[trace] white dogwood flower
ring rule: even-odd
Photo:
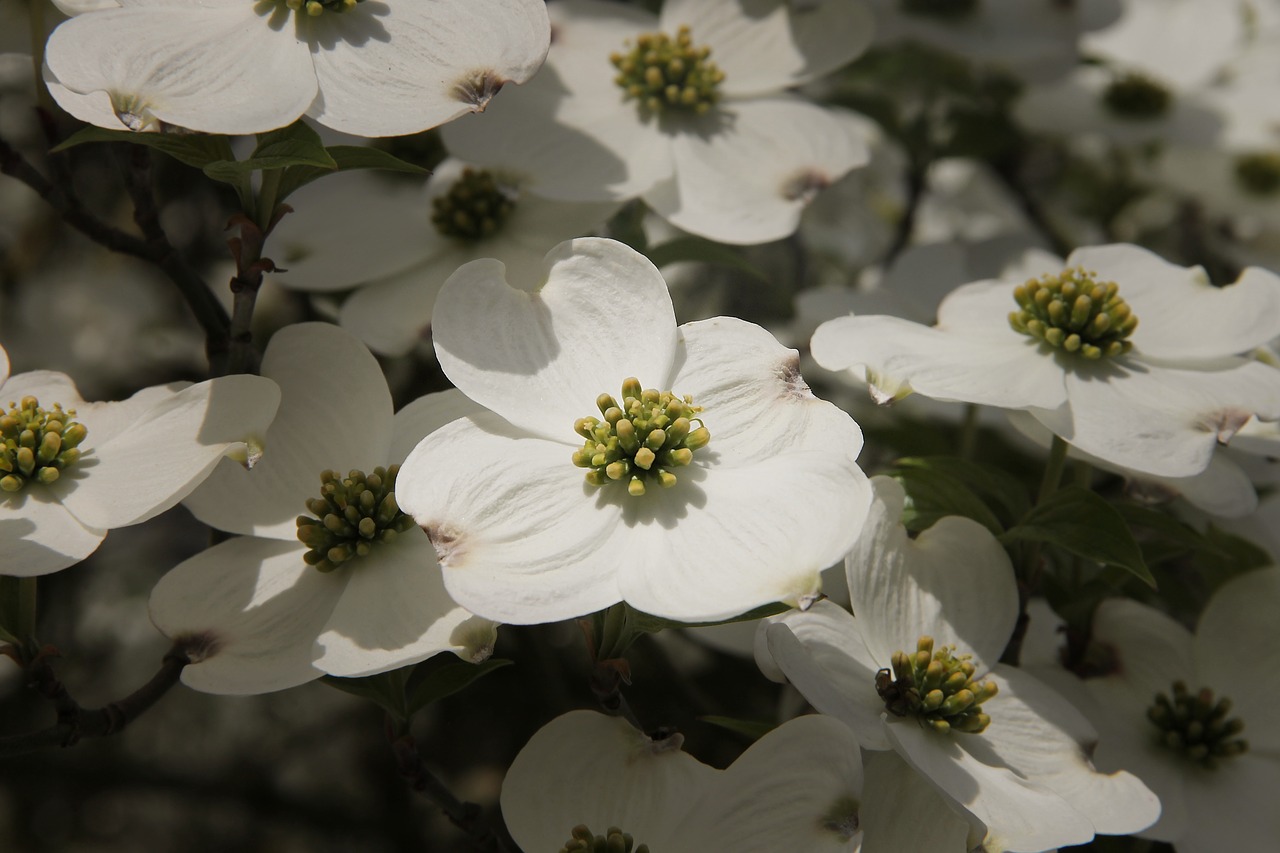
[[[795,230],[803,207],[814,194],[868,159],[862,124],[849,113],[819,106],[783,90],[817,78],[857,57],[871,40],[871,18],[864,0],[844,0],[802,6],[780,0],[667,0],[658,17],[637,8],[591,0],[567,0],[550,4],[555,39],[545,67],[522,90],[499,102],[482,119],[456,123],[444,133],[449,150],[482,164],[515,166],[538,178],[531,191],[567,201],[642,198],[659,214],[686,231],[727,243],[755,243],[784,238]]]
[[[119,0],[120,7],[80,13],[54,30],[45,49],[50,92],[64,109],[86,122],[113,129],[154,130],[170,126],[213,133],[248,134],[285,126],[304,114],[331,128],[363,136],[411,134],[483,108],[505,83],[526,81],[543,62],[549,42],[549,24],[542,0],[453,0],[446,2],[396,0]]]
[[[163,577],[152,592],[150,608],[154,624],[169,637],[184,640],[198,664],[185,668],[182,680],[196,689],[217,693],[258,693],[287,688],[325,675],[363,676],[405,666],[446,650],[479,662],[491,653],[496,627],[458,607],[445,592],[430,541],[396,506],[396,465],[426,432],[474,408],[457,393],[424,397],[393,415],[391,398],[378,363],[356,339],[330,324],[312,323],[291,326],[273,335],[262,360],[262,374],[280,383],[281,410],[262,441],[260,457],[251,468],[224,464],[185,503],[202,522],[238,535],[183,562]]]
[[[1234,285],[1214,287],[1201,268],[1180,268],[1134,246],[1113,245],[1076,250],[1067,260],[1065,270],[1023,282],[983,281],[958,288],[939,305],[937,325],[931,328],[888,316],[846,316],[821,325],[812,339],[812,354],[819,364],[831,370],[853,369],[865,376],[877,401],[886,402],[914,391],[931,398],[1026,410],[1056,435],[1089,454],[1133,470],[1168,477],[1187,477],[1203,471],[1217,443],[1226,443],[1249,418],[1280,419],[1280,370],[1239,356],[1280,335],[1280,277],[1260,268],[1248,268]]]
[[[588,711],[573,711],[548,723],[531,738],[507,771],[501,794],[503,817],[514,839],[525,853],[561,850],[575,840],[587,846],[569,846],[571,850],[615,849],[627,853],[701,853],[714,850],[803,850],[807,853],[850,853],[858,849],[859,803],[862,793],[862,771],[857,742],[845,727],[831,719],[813,715],[793,720],[766,734],[725,770],[714,769],[681,750],[682,734],[649,737],[622,719]],[[590,841],[615,834],[617,847],[590,847]]]
[[[766,672],[777,667],[817,709],[845,721],[866,750],[894,750],[942,794],[991,850],[1033,851],[1086,842],[1096,833],[1126,834],[1150,825],[1159,813],[1159,801],[1129,773],[1098,774],[1087,756],[1096,735],[1081,713],[1041,682],[998,661],[1018,619],[1018,592],[1011,563],[1002,546],[986,528],[967,518],[947,516],[912,540],[900,520],[906,494],[896,481],[879,476],[873,480],[877,498],[861,537],[845,562],[855,616],[829,602],[818,602],[808,611],[776,616],[764,629]]]
[[[664,279],[647,259],[619,242],[585,237],[562,244],[547,255],[541,287],[531,292],[510,287],[499,262],[481,259],[463,266],[444,284],[432,319],[433,339],[442,370],[459,389],[492,411],[461,419],[427,437],[407,459],[400,479],[399,502],[432,537],[450,594],[474,612],[503,622],[538,623],[580,616],[625,600],[642,611],[681,621],[717,621],[778,600],[804,606],[820,589],[820,572],[851,547],[870,501],[867,481],[855,462],[863,438],[850,416],[812,395],[798,372],[798,356],[756,325],[725,316],[678,326]]]
[[[240,455],[264,433],[279,403],[279,391],[272,381],[254,376],[223,377],[193,385],[153,386],[119,402],[85,402],[68,376],[50,371],[34,371],[10,376],[8,357],[0,348],[0,575],[37,576],[72,566],[95,551],[110,529],[142,523],[176,504],[200,484],[226,454]]]

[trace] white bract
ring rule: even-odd
[[[185,503],[198,518],[215,527],[239,535],[188,559],[168,573],[153,590],[150,607],[153,621],[165,635],[185,643],[197,665],[188,666],[181,677],[191,687],[214,693],[258,693],[287,688],[325,675],[362,676],[397,668],[448,650],[475,662],[491,653],[496,626],[459,608],[444,591],[432,548],[423,532],[396,511],[391,469],[426,432],[474,408],[454,392],[425,397],[393,415],[391,397],[377,362],[357,340],[334,326],[311,322],[276,332],[263,356],[262,373],[280,383],[281,409],[261,444],[260,456],[251,468],[227,464],[219,468]],[[333,532],[324,543],[299,541],[303,527]],[[321,489],[322,472],[337,470],[330,499]],[[301,520],[307,512],[317,516],[314,524]],[[343,507],[360,507],[352,517]]]
[[[642,611],[682,621],[721,620],[771,602],[807,605],[820,588],[820,571],[845,554],[861,525],[871,494],[856,461],[862,433],[848,415],[812,395],[798,372],[798,356],[756,325],[724,316],[677,327],[664,279],[647,259],[619,242],[586,238],[563,243],[547,255],[542,285],[532,292],[511,288],[498,261],[469,262],[445,282],[431,322],[436,352],[444,372],[458,388],[492,411],[459,420],[427,437],[407,459],[400,480],[399,502],[432,537],[450,594],[474,612],[505,622],[536,623],[580,616],[625,600]]]
[[[620,205],[614,202],[583,203],[550,201],[524,191],[530,179],[506,170],[473,168],[452,158],[435,167],[425,188],[418,182],[391,182],[367,171],[349,171],[310,184],[289,198],[296,212],[286,216],[272,233],[270,251],[287,272],[272,277],[285,286],[319,293],[358,287],[342,304],[338,322],[380,354],[403,355],[425,336],[436,295],[446,279],[462,264],[480,258],[493,258],[505,263],[510,280],[518,286],[532,287],[538,282],[545,253],[563,240],[582,235],[603,223]]]
[[[1160,820],[1140,835],[1172,843],[1179,853],[1217,853],[1228,850],[1265,850],[1273,846],[1280,824],[1272,794],[1280,785],[1280,737],[1274,724],[1280,690],[1269,676],[1272,663],[1280,663],[1280,649],[1275,640],[1275,616],[1280,604],[1280,568],[1249,572],[1219,587],[1206,606],[1194,635],[1166,614],[1132,600],[1115,599],[1102,602],[1093,619],[1093,640],[1099,652],[1090,658],[1110,671],[1077,683],[1078,703],[1103,735],[1094,758],[1100,767],[1130,770],[1158,793],[1164,806]],[[1177,710],[1187,715],[1179,721]]]
[[[1248,268],[1234,285],[1214,288],[1201,268],[1177,267],[1138,247],[1115,245],[1077,250],[1068,258],[1065,271],[1024,282],[984,281],[958,288],[939,305],[937,326],[930,328],[889,316],[846,316],[821,325],[812,339],[812,354],[819,364],[831,370],[855,369],[867,379],[877,400],[885,403],[914,391],[931,398],[1026,410],[1053,433],[1087,453],[1133,470],[1168,477],[1188,477],[1205,469],[1217,443],[1225,443],[1253,415],[1272,421],[1280,417],[1280,370],[1239,356],[1280,334],[1280,277],[1259,268]]]
[[[1139,781],[1124,773],[1096,773],[1087,754],[1096,735],[1083,717],[1053,691],[1020,670],[997,663],[1018,619],[1018,593],[1011,562],[989,530],[967,518],[947,516],[912,540],[899,521],[906,496],[897,481],[880,477],[873,479],[877,497],[861,538],[845,561],[855,617],[830,602],[818,602],[808,612],[783,614],[763,627],[762,664],[767,672],[780,670],[817,709],[845,721],[866,750],[893,750],[932,784],[972,826],[975,838],[994,850],[1035,851],[1085,842],[1098,833],[1126,834],[1149,825],[1159,813],[1159,802]],[[902,839],[928,828],[907,823],[888,850],[929,849]]]
[[[77,118],[110,129],[155,130],[170,126],[214,133],[248,134],[287,125],[305,113],[327,127],[363,136],[411,134],[483,108],[505,83],[526,81],[543,62],[549,42],[549,24],[542,0],[212,0],[119,0],[120,7],[79,14],[56,29],[46,45],[47,81],[57,102]]]
[[[444,133],[450,151],[485,165],[517,166],[538,179],[529,189],[541,195],[569,200],[644,199],[656,212],[686,231],[728,243],[756,243],[783,238],[795,230],[802,208],[817,191],[868,160],[861,123],[849,113],[820,107],[783,90],[816,78],[854,59],[867,45],[871,32],[870,13],[862,0],[840,0],[802,7],[780,0],[667,0],[659,16],[615,3],[569,0],[550,4],[556,39],[545,66],[523,90],[498,102],[482,119],[456,123]]]
[[[10,376],[8,357],[0,348],[0,575],[33,576],[51,573],[75,564],[94,552],[110,529],[141,523],[170,508],[195,489],[225,455],[240,455],[264,433],[279,403],[279,391],[271,380],[250,376],[223,377],[193,385],[153,386],[119,402],[85,402],[68,376],[50,371],[34,371]]]
[[[845,727],[828,718],[809,716],[787,722],[763,737],[723,771],[702,763],[681,750],[682,734],[651,738],[622,719],[587,711],[573,711],[550,722],[533,736],[508,769],[501,793],[502,816],[514,839],[525,853],[561,850],[570,839],[590,837],[575,827],[585,827],[592,836],[604,836],[613,827],[633,838],[632,853],[644,845],[654,853],[801,850],[811,853],[850,853],[858,849],[859,801],[862,795],[862,771],[857,742]]]

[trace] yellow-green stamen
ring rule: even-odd
[[[892,669],[885,668],[878,671],[875,678],[875,686],[888,711],[897,716],[915,716],[937,732],[980,733],[986,729],[992,719],[979,707],[998,692],[998,686],[990,680],[979,682],[974,679],[976,669],[971,655],[954,655],[954,646],[943,646],[935,651],[933,637],[920,636],[915,654],[896,651],[891,658]]]
[[[515,194],[508,188],[502,187],[490,171],[467,168],[446,194],[433,199],[432,223],[441,235],[467,241],[477,241],[492,235],[501,227],[515,207]]]
[[[1160,743],[1205,768],[1214,770],[1221,761],[1243,754],[1248,748],[1247,740],[1238,737],[1245,724],[1237,718],[1227,718],[1233,704],[1227,698],[1215,699],[1213,691],[1204,687],[1192,694],[1180,680],[1172,685],[1172,699],[1164,693],[1157,694],[1154,702],[1147,712],[1147,717],[1156,727]]]
[[[1079,353],[1084,357],[1093,360],[1121,355],[1133,348],[1129,339],[1139,322],[1128,305],[1119,295],[1117,283],[1097,281],[1096,273],[1075,267],[1056,275],[1046,275],[1014,287],[1014,297],[1021,310],[1009,313],[1009,322],[1013,329],[1066,352]]]
[[[399,466],[393,465],[387,468],[377,467],[369,475],[353,469],[345,478],[328,469],[321,473],[321,498],[307,500],[306,507],[315,517],[297,516],[298,537],[309,549],[303,556],[305,562],[323,572],[329,572],[358,557],[367,556],[376,542],[387,542],[414,526],[414,520],[400,510],[394,496],[394,488]]]
[[[605,835],[594,835],[586,825],[578,825],[571,830],[571,838],[560,848],[560,853],[650,853],[647,844],[635,845],[633,837],[616,827],[609,827]]]
[[[625,100],[635,100],[645,117],[671,112],[688,112],[705,115],[719,99],[718,87],[725,75],[709,58],[711,51],[707,46],[694,46],[689,28],[682,25],[674,38],[662,32],[645,34],[638,37],[634,46],[628,41],[625,52],[611,54],[610,61],[619,70],[614,82],[623,90]]]
[[[1238,156],[1234,163],[1234,174],[1241,187],[1251,195],[1261,197],[1273,197],[1280,191],[1280,152],[1254,152]]]
[[[1102,103],[1112,113],[1123,118],[1142,120],[1157,118],[1167,113],[1172,103],[1172,94],[1159,83],[1144,75],[1132,72],[1116,77],[1102,93]]]
[[[586,440],[582,449],[575,452],[572,458],[575,466],[592,469],[585,474],[587,482],[598,486],[613,481],[626,482],[629,494],[636,497],[645,494],[647,483],[657,482],[663,488],[676,484],[674,469],[690,464],[694,451],[706,446],[710,439],[710,433],[697,414],[703,410],[693,404],[692,396],[678,397],[672,393],[642,388],[638,379],[633,377],[623,381],[621,404],[608,394],[601,394],[596,401],[603,418],[585,417],[575,422],[574,430]]]
[[[908,14],[944,18],[956,18],[965,16],[974,11],[979,5],[979,0],[900,0],[901,9]]]
[[[284,0],[285,4],[290,10],[313,17],[317,17],[327,12],[343,12],[348,11],[364,0]]]
[[[42,408],[35,396],[27,396],[17,403],[10,401],[8,412],[0,417],[0,490],[11,493],[19,492],[32,480],[47,484],[57,481],[62,472],[80,458],[79,446],[87,435],[87,428],[71,419],[76,414],[74,410],[64,410],[58,402],[49,409]]]

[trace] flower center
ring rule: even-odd
[[[707,46],[694,47],[688,26],[681,26],[674,39],[662,32],[640,35],[633,47],[628,39],[626,52],[611,54],[610,61],[619,70],[614,82],[623,90],[625,100],[635,99],[643,116],[659,115],[672,111],[705,114],[719,99],[718,87],[725,75],[709,58],[711,51]]]
[[[979,5],[979,0],[899,0],[902,11],[911,15],[928,16],[943,18],[956,18],[965,16],[974,11]]]
[[[650,853],[646,843],[635,847],[633,837],[616,827],[610,827],[604,836],[593,834],[586,825],[578,825],[571,830],[571,837],[561,848],[560,853]]]
[[[302,13],[315,18],[327,12],[346,12],[365,0],[284,0],[284,4],[292,11]]]
[[[56,402],[51,409],[42,408],[35,396],[26,396],[18,403],[10,402],[8,412],[0,417],[0,490],[12,493],[20,491],[33,479],[46,484],[55,482],[64,470],[80,458],[78,447],[88,434],[85,426],[69,419],[76,414],[74,410],[65,410]]]
[[[572,455],[575,466],[592,469],[586,473],[586,482],[597,486],[613,481],[627,481],[629,495],[638,496],[645,494],[647,482],[655,481],[663,487],[673,486],[677,480],[672,470],[689,464],[694,451],[706,446],[711,434],[696,415],[703,410],[693,404],[691,396],[678,397],[672,393],[642,388],[638,379],[633,377],[623,381],[621,405],[610,394],[601,394],[596,401],[604,420],[591,416],[579,419],[574,423],[574,430],[585,439],[583,447]]]
[[[1280,152],[1255,152],[1237,156],[1234,165],[1235,177],[1247,193],[1254,196],[1267,197],[1276,195],[1280,188]]]
[[[1008,314],[1010,325],[1016,331],[1068,352],[1079,352],[1086,358],[1093,360],[1125,354],[1133,347],[1128,339],[1139,323],[1129,306],[1118,294],[1118,285],[1113,282],[1097,282],[1095,273],[1076,268],[1065,270],[1057,275],[1045,275],[1014,288],[1014,297],[1021,309]]]
[[[1215,769],[1220,761],[1242,754],[1248,750],[1247,741],[1236,736],[1245,728],[1241,719],[1227,717],[1232,705],[1228,698],[1215,700],[1213,690],[1202,688],[1194,694],[1190,693],[1184,683],[1179,681],[1172,685],[1172,700],[1164,693],[1157,694],[1154,702],[1147,712],[1147,717],[1158,729],[1160,743],[1208,769]]]
[[[1162,116],[1170,109],[1173,95],[1157,81],[1133,71],[1116,77],[1107,87],[1102,94],[1103,105],[1114,114],[1120,117],[1139,120],[1152,119]]]
[[[955,731],[967,733],[981,733],[990,723],[990,717],[981,711],[981,705],[997,693],[999,687],[992,681],[978,682],[974,680],[975,667],[969,655],[954,655],[954,646],[944,646],[935,651],[933,637],[920,636],[915,654],[896,651],[891,658],[892,669],[880,669],[875,676],[876,689],[889,712],[897,716],[915,716],[940,733]]]
[[[307,500],[306,507],[315,517],[297,516],[297,536],[309,549],[304,555],[305,562],[323,572],[330,572],[349,561],[369,554],[375,542],[388,542],[415,525],[413,519],[400,510],[394,496],[394,488],[399,466],[394,464],[388,468],[377,467],[368,475],[358,470],[351,470],[345,478],[330,470],[321,473],[321,497]]]
[[[446,194],[433,199],[432,225],[444,236],[474,242],[488,237],[495,233],[507,219],[515,207],[515,198],[510,189],[502,187],[489,171],[467,168]]]

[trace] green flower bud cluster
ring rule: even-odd
[[[343,12],[348,11],[364,0],[285,0],[285,4],[290,10],[303,13],[311,17],[317,17],[327,11],[336,12]]]
[[[507,219],[516,206],[513,194],[503,188],[489,171],[467,168],[446,194],[433,199],[432,223],[441,235],[467,241],[477,241],[493,235]]]
[[[888,711],[898,716],[916,716],[937,732],[981,733],[990,723],[990,717],[979,707],[998,692],[998,686],[992,681],[978,682],[974,680],[975,668],[970,655],[954,655],[954,646],[943,646],[935,651],[933,637],[920,636],[915,654],[896,651],[891,658],[892,669],[880,669],[875,676],[876,688]]]
[[[621,405],[610,394],[601,394],[596,401],[603,418],[588,417],[577,419],[573,429],[586,440],[582,449],[574,453],[572,459],[575,466],[592,469],[586,473],[587,483],[599,486],[611,481],[625,481],[632,496],[645,495],[647,481],[655,481],[662,487],[672,487],[677,481],[672,469],[688,465],[692,460],[693,452],[706,446],[710,439],[710,432],[695,415],[703,410],[693,405],[692,397],[678,397],[671,393],[642,388],[638,379],[632,377],[623,381]]]
[[[559,853],[649,853],[649,847],[644,843],[635,848],[633,837],[616,827],[610,827],[604,836],[594,835],[586,825],[578,825],[572,829],[570,838],[561,849]]]
[[[900,5],[903,11],[909,14],[945,18],[957,18],[965,16],[974,11],[979,6],[979,0],[900,0]]]
[[[1234,173],[1237,180],[1245,191],[1252,195],[1260,197],[1270,197],[1280,192],[1280,152],[1254,152],[1238,156],[1234,163]]]
[[[1215,769],[1221,760],[1242,754],[1248,750],[1247,741],[1236,736],[1244,729],[1244,723],[1237,718],[1227,719],[1233,703],[1225,697],[1216,701],[1212,690],[1203,687],[1193,695],[1180,680],[1172,685],[1172,700],[1164,693],[1157,694],[1154,702],[1147,712],[1148,719],[1156,726],[1160,743],[1208,769]]]
[[[305,562],[323,572],[330,572],[351,560],[368,555],[375,542],[387,542],[414,526],[414,520],[400,510],[394,496],[394,488],[399,466],[393,465],[387,468],[377,467],[368,475],[358,470],[351,470],[345,478],[328,469],[321,473],[321,498],[307,500],[306,507],[315,517],[297,516],[298,537],[309,549],[303,556]]]
[[[719,99],[718,87],[725,75],[710,59],[710,47],[694,47],[688,26],[681,26],[674,39],[663,33],[650,33],[639,36],[626,52],[611,54],[610,61],[619,70],[614,82],[624,91],[624,99],[637,101],[643,115],[657,115],[667,111],[682,111],[705,115]]]
[[[35,396],[25,396],[19,403],[9,402],[9,411],[0,417],[0,490],[11,493],[19,492],[32,480],[47,484],[55,482],[64,470],[80,458],[79,446],[88,434],[85,426],[69,419],[75,416],[75,410],[63,410],[61,404],[55,403],[51,409],[42,408]]]
[[[1169,91],[1156,81],[1144,75],[1132,72],[1115,77],[1102,93],[1102,102],[1106,109],[1119,117],[1131,119],[1146,120],[1157,118],[1167,113],[1171,106],[1173,96]]]
[[[1118,285],[1113,282],[1097,282],[1095,273],[1076,268],[1064,270],[1061,274],[1032,279],[1014,289],[1014,298],[1022,309],[1009,313],[1009,322],[1014,330],[1067,352],[1078,352],[1086,358],[1094,360],[1126,353],[1133,347],[1128,338],[1139,323],[1129,306],[1118,294]]]

